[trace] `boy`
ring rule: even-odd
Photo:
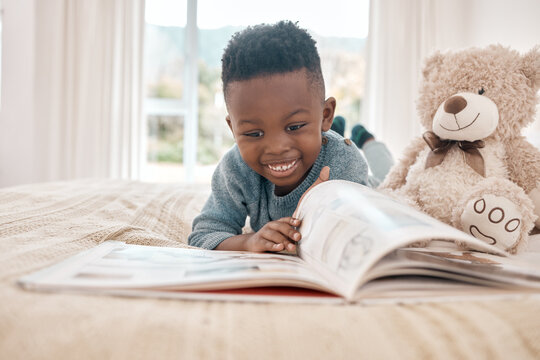
[[[188,237],[189,244],[209,249],[226,250],[269,251],[295,250],[295,242],[300,240],[300,233],[294,228],[300,225],[300,221],[291,217],[302,194],[321,176],[325,179],[328,175],[322,168],[330,167],[330,178],[347,180],[364,184],[368,182],[368,169],[365,161],[357,148],[330,129],[337,101],[332,97],[326,98],[319,57],[314,41],[308,33],[291,22],[282,21],[276,24],[254,26],[234,35],[225,50],[222,60],[222,76],[224,95],[228,113],[226,119],[237,144],[226,153],[214,172],[212,183],[212,192],[200,215],[193,221],[193,231]],[[248,215],[253,233],[241,234]]]

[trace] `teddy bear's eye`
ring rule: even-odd
[[[481,88],[478,92],[479,95],[483,95],[485,92],[485,90],[482,86]]]

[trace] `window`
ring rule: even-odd
[[[143,167],[143,180],[180,182],[186,179],[201,182],[209,182],[214,168],[222,155],[234,142],[225,121],[226,110],[222,94],[220,73],[222,53],[232,35],[250,25],[288,20],[297,21],[300,27],[308,29],[316,41],[321,59],[328,97],[334,96],[338,103],[336,114],[346,116],[349,131],[353,124],[361,122],[362,102],[364,90],[365,52],[369,13],[369,0],[356,1],[336,0],[331,3],[320,1],[295,1],[275,0],[271,2],[255,2],[247,0],[214,1],[210,0],[146,0],[145,72],[146,90],[145,108],[147,123],[147,163]],[[196,123],[196,129],[189,128]]]

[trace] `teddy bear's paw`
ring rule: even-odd
[[[520,239],[522,223],[522,215],[518,207],[511,201],[504,197],[487,194],[479,198],[473,199],[468,202],[461,216],[461,221],[464,231],[469,233],[479,239],[505,250],[512,248]]]

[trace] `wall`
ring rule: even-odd
[[[540,47],[540,0],[475,0],[468,2],[470,9],[468,16],[469,27],[467,41],[466,45],[483,46],[493,43],[499,43],[506,46],[510,46],[515,49],[523,53],[528,51],[536,45]],[[537,109],[536,121],[523,132],[533,144],[540,148],[540,105]]]
[[[499,43],[506,46],[510,46],[522,52],[529,51],[534,45],[540,45],[540,1],[536,0],[475,0],[466,2],[470,12],[467,15],[469,25],[468,28],[468,45],[484,46],[493,43]]]

